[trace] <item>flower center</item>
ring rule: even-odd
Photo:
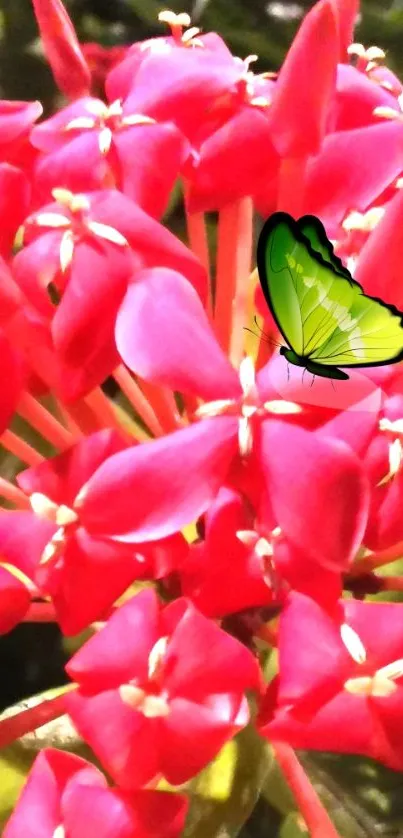
[[[375,671],[375,673],[362,676],[358,676],[347,679],[344,684],[344,689],[348,692],[355,695],[366,697],[388,697],[396,691],[398,685],[395,682],[403,676],[403,659],[399,659],[394,662],[383,667]],[[359,636],[352,627],[345,623],[340,626],[340,632],[342,640],[347,650],[355,663],[361,666],[367,663],[367,653],[364,644]]]
[[[136,679],[126,684],[121,685],[119,692],[122,701],[133,709],[143,713],[145,717],[149,718],[166,717],[170,712],[168,692],[162,688],[161,682],[164,660],[168,645],[169,637],[161,637],[154,645],[149,655],[148,662],[148,678],[147,683],[140,685]]]
[[[128,246],[127,240],[118,230],[111,226],[92,220],[89,215],[90,203],[87,197],[81,194],[74,194],[65,188],[56,188],[52,190],[52,195],[55,200],[69,211],[70,217],[61,213],[53,212],[38,213],[30,219],[31,223],[41,227],[48,227],[52,229],[66,229],[61,238],[60,249],[60,266],[63,274],[71,264],[74,252],[75,244],[89,232],[97,237],[122,247]]]
[[[48,543],[45,547],[40,560],[40,564],[48,563],[49,561],[57,559],[64,546],[68,533],[77,528],[79,521],[78,514],[72,509],[65,504],[58,505],[42,493],[34,492],[30,497],[30,502],[33,512],[39,517],[50,522],[55,524],[58,528]]]
[[[240,362],[239,376],[242,392],[241,398],[236,400],[232,399],[222,399],[209,402],[199,407],[196,412],[196,417],[211,417],[224,414],[239,415],[238,436],[239,448],[241,456],[246,456],[251,452],[253,443],[253,429],[252,420],[257,416],[264,416],[270,413],[277,415],[289,415],[299,413],[303,410],[298,404],[284,400],[273,400],[262,403],[256,383],[255,367],[251,357],[247,356]]]
[[[279,576],[273,559],[274,553],[274,543],[282,534],[280,527],[276,527],[270,534],[269,538],[262,536],[254,530],[238,530],[236,533],[237,538],[246,546],[252,548],[259,560],[261,567],[263,580],[271,591],[275,594],[279,591]]]
[[[127,115],[123,114],[122,100],[116,100],[109,106],[101,102],[89,102],[86,107],[90,115],[78,117],[72,120],[64,127],[64,131],[94,129],[99,130],[99,148],[102,154],[106,155],[110,150],[113,139],[113,132],[136,125],[155,124],[155,120],[148,116],[136,113]]]
[[[344,689],[351,694],[367,697],[387,697],[393,694],[398,688],[396,681],[403,676],[403,659],[399,659],[394,662],[383,667],[378,670],[371,676],[358,677],[347,679],[344,685]]]

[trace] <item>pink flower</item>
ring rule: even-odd
[[[403,635],[399,603],[370,603],[342,600],[337,618],[326,613],[316,603],[300,594],[293,594],[280,620],[279,650],[280,672],[276,684],[269,685],[265,703],[262,708],[259,725],[260,731],[270,739],[286,741],[298,748],[361,754],[372,757],[397,770],[403,770],[403,741],[399,719],[402,711],[403,689],[400,682],[403,674]],[[292,653],[297,639],[299,650],[298,656]]]
[[[144,838],[178,838],[183,828],[188,803],[184,796],[154,791],[141,790],[128,794],[116,788],[108,788],[106,777],[90,763],[74,755],[46,747],[37,757],[13,814],[7,824],[4,833],[4,838],[22,838],[28,833],[34,838],[50,838],[62,831],[73,838],[81,838],[84,834],[90,838]]]
[[[137,595],[119,609],[104,628],[77,652],[67,666],[70,677],[79,683],[79,690],[66,696],[66,705],[74,723],[114,779],[124,789],[131,789],[149,782],[160,774],[175,785],[185,782],[201,770],[230,738],[249,721],[245,689],[259,689],[259,668],[251,653],[241,644],[199,613],[187,600],[181,599],[162,609],[154,592],[149,590]]]

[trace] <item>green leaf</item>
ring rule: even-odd
[[[250,815],[258,799],[263,782],[270,767],[272,758],[267,744],[250,725],[223,748],[215,760],[194,779],[180,788],[190,797],[190,809],[183,838],[235,838]],[[169,788],[167,784],[162,783],[159,788]]]
[[[403,834],[403,774],[388,769],[375,761],[360,757],[326,753],[298,753],[299,758],[335,824],[341,838],[400,838]]]

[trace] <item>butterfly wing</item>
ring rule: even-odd
[[[373,366],[389,363],[393,363],[403,359],[403,315],[393,306],[389,306],[377,299],[365,295],[358,284],[354,288],[354,295],[347,318],[339,324],[327,341],[317,348],[313,360],[321,365],[330,366],[355,367]]]
[[[305,215],[298,220],[297,224],[299,229],[302,234],[309,242],[313,251],[321,256],[324,262],[338,274],[351,280],[351,276],[348,270],[343,264],[340,258],[334,254],[334,250],[332,245],[328,238],[324,227],[322,223],[317,217],[310,215]]]
[[[322,224],[314,216],[305,216],[297,222],[285,213],[275,213],[265,224],[258,243],[258,269],[263,292],[279,328],[290,347],[298,355],[322,366],[363,367],[395,362],[403,358],[403,315],[393,306],[388,306],[380,300],[366,296],[359,284],[352,279],[348,271],[334,254],[332,245],[327,238]]]
[[[328,260],[324,258],[319,250],[315,250],[294,219],[284,213],[276,213],[266,222],[259,239],[257,256],[258,270],[263,292],[279,328],[290,347],[299,356],[315,357],[319,347],[327,342],[343,318],[347,316],[354,296],[354,282],[350,277],[336,271],[330,259],[332,247],[328,242]],[[311,222],[312,217],[307,217],[310,233],[314,239],[315,225]]]

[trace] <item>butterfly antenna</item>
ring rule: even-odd
[[[257,337],[262,337],[268,343],[277,347],[277,348],[281,348],[282,344],[276,341],[264,332],[260,326],[257,321],[257,317],[255,315],[254,320],[255,324],[260,334],[258,334],[251,329],[247,327],[243,327],[245,331],[249,331],[252,334]]]

